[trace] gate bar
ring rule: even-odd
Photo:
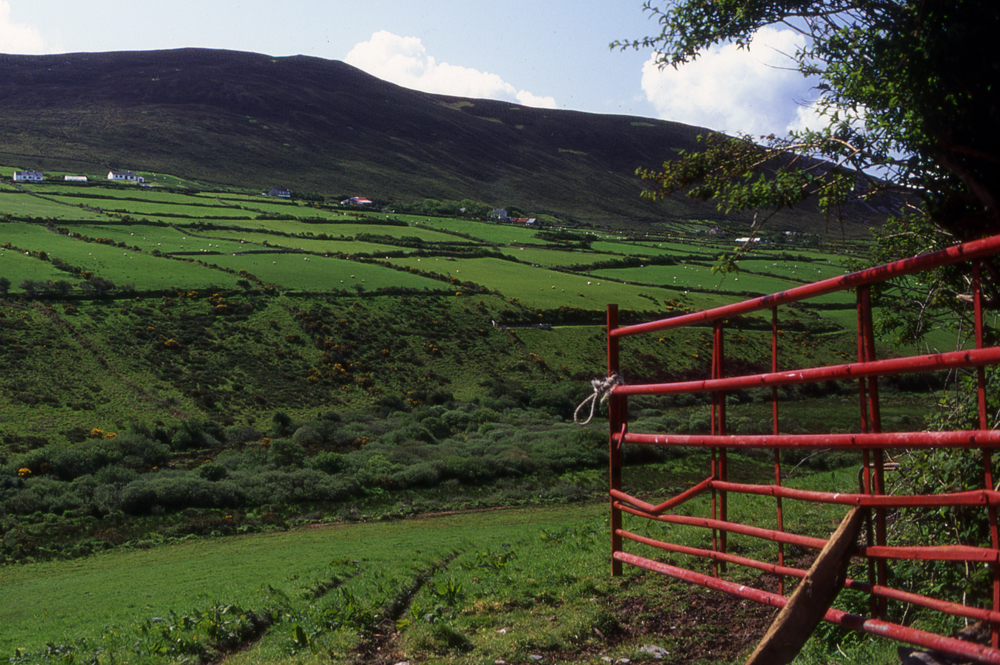
[[[825,613],[824,620],[859,631],[890,638],[927,649],[940,650],[950,654],[963,656],[992,665],[1000,665],[1000,651],[984,646],[954,638],[942,636],[876,619],[870,619],[831,608]],[[615,552],[614,557],[619,561],[688,582],[779,608],[783,607],[789,600],[783,596],[650,560],[624,552]]]
[[[801,286],[777,293],[711,309],[645,323],[617,328],[609,333],[610,338],[615,338],[709,322],[778,306],[799,300],[816,297],[868,284],[872,284],[934,268],[986,257],[1000,252],[1000,235],[998,235],[910,258]]]

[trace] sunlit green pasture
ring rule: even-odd
[[[650,266],[630,268],[600,270],[592,273],[596,276],[634,282],[671,286],[684,290],[690,289],[716,291],[727,293],[747,293],[739,298],[747,298],[778,293],[804,284],[767,275],[742,272],[725,275],[711,272],[710,267],[678,264],[671,266]],[[844,291],[813,298],[806,302],[824,303],[853,304],[855,297],[851,292]]]
[[[777,257],[770,259],[747,258],[739,260],[739,266],[741,270],[764,273],[780,277],[792,278],[799,281],[811,282],[844,275],[850,271],[846,269],[841,265],[831,262],[832,255],[823,255],[823,258],[813,261],[803,261],[782,259]]]
[[[633,254],[639,253],[646,255],[674,254],[687,255],[695,254],[704,255],[708,258],[714,259],[719,253],[717,249],[698,244],[665,241],[661,242],[657,241],[635,242],[614,242],[614,244],[623,246],[620,251]],[[641,248],[641,252],[626,249],[630,246]]]
[[[632,286],[583,275],[576,275],[552,271],[544,268],[491,258],[449,260],[437,257],[407,257],[398,259],[389,259],[392,263],[423,271],[434,272],[462,282],[470,281],[518,299],[522,304],[539,308],[555,308],[565,305],[587,309],[603,310],[608,303],[617,303],[621,308],[636,309],[655,309],[664,301],[677,298],[679,294],[676,290]]]
[[[256,201],[246,206],[253,209],[268,213],[281,214],[288,214],[298,216],[313,216],[311,213],[319,211],[310,209],[310,215],[301,214],[301,209],[298,203],[290,200],[284,201],[276,197],[272,197],[269,201]]]
[[[401,238],[405,236],[416,237],[428,242],[457,242],[462,240],[453,236],[435,231],[411,227],[357,223],[314,223],[292,220],[252,219],[254,220],[240,220],[237,225],[248,230],[257,229],[265,232],[272,231],[304,237],[309,235],[316,236],[325,234],[333,239],[342,236],[353,237],[359,234],[370,234]],[[209,229],[198,233],[205,235],[214,235],[217,231]],[[175,220],[178,226],[186,226],[192,223]],[[298,239],[286,239],[286,242],[293,243]]]
[[[684,256],[703,255],[706,262],[715,261],[720,252],[712,251],[696,245],[681,244],[681,248],[676,250],[666,247],[667,243],[663,243],[664,247],[659,247],[659,243],[637,243],[626,238],[610,239],[598,241],[591,244],[591,250],[599,252],[644,256],[671,255],[679,253]]]
[[[116,256],[112,259],[108,253],[96,249],[93,253],[94,264],[84,264],[97,275],[109,279],[117,285],[132,284],[139,290],[156,290],[176,287],[181,288],[221,288],[234,289],[240,277],[181,259],[170,259],[163,257],[155,257],[149,254],[122,250],[122,261]]]
[[[60,220],[75,220],[79,219],[88,220],[106,219],[105,215],[78,207],[75,201],[68,206],[25,193],[13,192],[1,192],[0,197],[0,214],[9,214],[15,217],[31,217],[50,218]]]
[[[11,281],[11,292],[18,292],[21,280],[33,280],[54,281],[71,279],[67,274],[54,268],[50,262],[41,260],[34,255],[30,256],[15,250],[0,250],[0,276]]]
[[[204,183],[199,183],[172,175],[167,174],[141,173],[146,180],[147,184],[151,184],[154,188],[158,186],[180,188],[188,188],[194,190],[198,190],[204,187]]]
[[[59,196],[53,198],[72,205],[82,204],[136,216],[170,215],[188,217],[196,219],[205,218],[242,218],[251,216],[253,212],[225,206],[213,205],[192,205],[192,201],[172,202],[155,200],[147,201],[103,199],[83,199],[79,197]]]
[[[76,243],[83,245],[80,241],[71,239],[47,228],[43,224],[22,222],[8,222],[0,225],[0,238],[5,242],[10,242],[14,247],[35,253],[41,250],[52,255],[55,247],[65,249],[71,246],[76,247]]]
[[[286,247],[321,253],[368,254],[376,256],[381,253],[392,251],[400,251],[400,247],[393,245],[356,241],[348,237],[337,237],[329,234],[329,239],[324,240],[313,237],[298,236],[293,238],[254,230],[210,230],[204,234],[217,241],[222,240],[221,244],[226,247],[225,242],[233,242],[242,243],[240,248],[232,251],[243,251],[260,246],[265,242],[272,247]]]
[[[677,264],[670,266],[649,266],[630,268],[606,269],[597,270],[590,273],[596,277],[609,278],[626,281],[667,285],[680,289],[717,290],[735,290],[726,287],[721,275],[712,272],[709,265]]]
[[[500,249],[501,253],[522,262],[546,266],[569,266],[581,264],[589,264],[601,261],[621,259],[621,255],[604,254],[560,247],[542,248],[535,246],[527,247],[504,247]]]
[[[74,225],[68,227],[72,232],[76,232],[93,239],[106,238],[150,252],[158,250],[164,253],[185,252],[220,251],[229,252],[243,251],[248,248],[237,240],[228,241],[196,236],[186,231],[167,226],[159,226],[136,224],[128,225]]]
[[[610,242],[594,243],[593,250],[604,250],[609,247],[613,248],[618,252],[628,255],[656,257],[663,256],[693,257],[700,261],[715,263],[720,252],[719,251],[692,244],[671,243],[635,242],[622,242],[608,241]]]
[[[366,290],[394,287],[437,290],[449,287],[443,282],[376,264],[363,263],[313,255],[268,253],[231,256],[227,254],[206,256],[201,258],[205,262],[234,270],[246,270],[266,283],[278,285],[284,288],[305,291],[325,291],[337,289]]]
[[[0,651],[10,655],[17,647],[32,651],[51,641],[70,642],[79,637],[94,637],[112,625],[123,626],[154,617],[166,617],[172,610],[180,613],[215,602],[253,604],[268,585],[296,599],[337,575],[354,580],[349,583],[357,594],[371,594],[379,580],[408,577],[455,552],[470,549],[484,552],[538,533],[544,528],[556,528],[598,515],[605,506],[586,505],[537,510],[515,510],[388,523],[356,524],[302,529],[265,535],[185,542],[143,550],[123,551],[72,561],[0,568],[0,588],[5,601],[0,606]]]
[[[300,219],[320,219],[332,221],[352,219],[350,215],[341,211],[306,205],[293,203],[275,204],[273,198],[265,202],[250,201],[238,204],[244,209],[256,213],[276,214],[284,216],[293,216]],[[283,209],[279,206],[288,206]]]
[[[209,191],[202,192],[198,191],[190,194],[191,196],[202,199],[221,199],[225,201],[243,202],[244,201],[257,201],[266,202],[272,199],[262,194],[251,194],[231,192],[226,192],[222,193]]]
[[[211,286],[234,287],[238,277],[191,263],[156,257],[149,253],[98,243],[89,243],[50,231],[37,224],[11,223],[3,226],[4,238],[15,246],[32,253],[44,251],[52,258],[58,258],[69,264],[118,284],[135,284],[136,288],[142,290],[162,289],[174,285],[190,288],[199,288]],[[56,271],[49,262],[38,261],[49,266],[46,279],[64,279],[72,281],[74,277],[64,272]],[[15,286],[23,279],[42,279],[43,277],[29,277],[19,273],[16,278],[8,277]]]
[[[538,230],[518,225],[481,222],[440,218],[424,218],[417,216],[409,222],[414,228],[433,229],[442,229],[466,233],[474,237],[490,243],[498,244],[517,243],[536,243],[540,242],[536,236]]]
[[[203,201],[189,194],[165,191],[153,188],[135,188],[95,187],[91,185],[77,185],[45,184],[32,188],[41,194],[55,198],[99,207],[124,206],[139,202],[160,203],[167,205],[207,205],[218,206],[211,200]]]

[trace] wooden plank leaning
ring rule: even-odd
[[[745,665],[787,665],[795,658],[827,611],[843,586],[847,569],[866,511],[863,507],[854,507],[847,514],[792,595],[775,619],[771,626]]]

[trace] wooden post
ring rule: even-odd
[[[622,458],[620,445],[616,444],[616,435],[620,434],[626,413],[622,411],[627,408],[624,397],[612,394],[609,398],[609,489],[621,491],[622,487]],[[607,351],[608,377],[619,373],[619,340],[611,335],[611,331],[618,327],[618,306],[610,303],[607,308]],[[622,511],[614,506],[615,499],[610,498],[610,517],[612,564],[612,576],[622,575],[622,563],[614,558],[614,554],[622,550],[622,538],[619,532],[622,527]]]
[[[745,665],[786,665],[794,659],[823,617],[844,584],[847,568],[866,510],[860,507],[853,507],[849,512],[812,565],[806,576],[799,584],[788,602],[780,612],[764,637]]]

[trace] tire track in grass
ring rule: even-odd
[[[416,574],[408,585],[403,586],[392,600],[380,610],[381,620],[362,635],[356,648],[354,661],[355,665],[381,665],[400,662],[391,646],[398,634],[397,623],[410,607],[414,598],[421,588],[438,572],[447,568],[453,560],[464,552],[455,550],[436,563]]]
[[[224,645],[216,645],[224,648],[218,648],[215,656],[207,661],[205,665],[222,665],[227,662],[229,658],[251,650],[267,636],[272,626],[279,622],[273,618],[278,611],[273,609],[265,612],[263,616],[267,620],[260,620],[250,611],[252,628],[240,637],[244,639]],[[350,581],[357,573],[356,571],[344,576],[336,575],[318,583],[306,591],[305,596],[313,600],[319,599]]]
[[[266,636],[277,621],[270,610],[258,615],[250,609],[246,614],[246,619],[238,630],[217,641],[213,645],[214,656],[202,661],[206,665],[222,665],[232,656],[250,650]]]

